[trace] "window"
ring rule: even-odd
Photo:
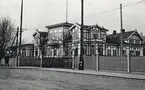
[[[140,56],[140,51],[136,51],[136,56]]]
[[[22,56],[26,56],[26,49],[22,49]]]
[[[108,52],[107,55],[110,56],[111,56],[111,50],[109,49],[106,51]]]
[[[134,39],[130,39],[129,42],[130,44],[134,44]]]
[[[123,54],[125,57],[126,53],[126,50],[123,50]]]
[[[38,50],[35,51],[35,56],[38,56]]]
[[[83,38],[86,39],[87,39],[87,33],[83,33]]]
[[[133,56],[134,51],[132,49],[130,52],[131,57],[132,56]]]
[[[140,44],[140,40],[136,40],[135,43],[136,44]]]
[[[103,53],[103,48],[99,48],[98,51],[100,56],[101,55],[102,57]],[[111,54],[111,49],[110,51],[110,56]]]
[[[55,48],[54,50],[54,56],[58,55],[57,54],[57,50]]]
[[[86,46],[84,46],[83,53],[85,56],[87,54],[87,50]]]
[[[78,48],[75,48],[75,52],[74,55],[77,56],[78,56]]]
[[[33,56],[33,49],[30,49],[30,56]]]
[[[113,56],[116,56],[116,50],[113,50]]]
[[[91,46],[91,54],[93,55],[97,54],[95,52],[95,47],[93,46]]]
[[[98,35],[97,34],[93,34],[93,38],[96,39],[98,38]]]
[[[102,39],[104,40],[104,35],[102,33],[101,38]]]

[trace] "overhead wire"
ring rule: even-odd
[[[117,7],[119,8],[115,8],[105,11],[94,14],[86,16],[83,18],[85,19],[99,15],[105,14],[110,12],[119,10],[121,8]],[[145,0],[139,0],[139,1],[125,5],[122,6],[123,8],[131,6],[137,4],[145,2]],[[44,30],[45,26],[40,26],[42,27],[34,28],[26,28],[24,31],[36,30],[37,29],[43,28]],[[70,22],[77,21],[81,19],[79,17],[78,19],[68,20]],[[121,0],[123,1],[125,0]]]

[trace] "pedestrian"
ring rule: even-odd
[[[9,66],[9,55],[7,53],[5,56],[5,65],[8,66]]]

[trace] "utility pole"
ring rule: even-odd
[[[19,31],[19,27],[17,27],[17,31],[16,36],[17,37],[16,40],[16,48],[17,46],[16,55],[16,64],[18,67],[18,41]]]
[[[84,65],[83,52],[84,51],[83,48],[83,33],[84,19],[84,0],[81,0],[81,27],[80,36],[81,34],[80,41],[80,59],[79,66],[79,70],[84,70]]]
[[[23,17],[23,0],[21,0],[21,10],[20,23],[20,33],[19,46],[19,56],[21,56],[21,48],[22,36],[22,29]],[[20,59],[20,58],[19,57],[19,59]]]
[[[68,0],[66,0],[66,23],[68,20]]]
[[[121,60],[123,60],[123,30],[122,32],[123,28],[123,24],[122,11],[122,4],[120,4],[120,18],[121,24],[120,22],[121,26],[121,32],[120,30],[121,34],[120,37],[121,45],[120,52]]]

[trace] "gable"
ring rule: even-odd
[[[143,39],[137,31],[135,31],[135,32],[131,34],[128,38],[129,39],[133,39],[143,41]]]

